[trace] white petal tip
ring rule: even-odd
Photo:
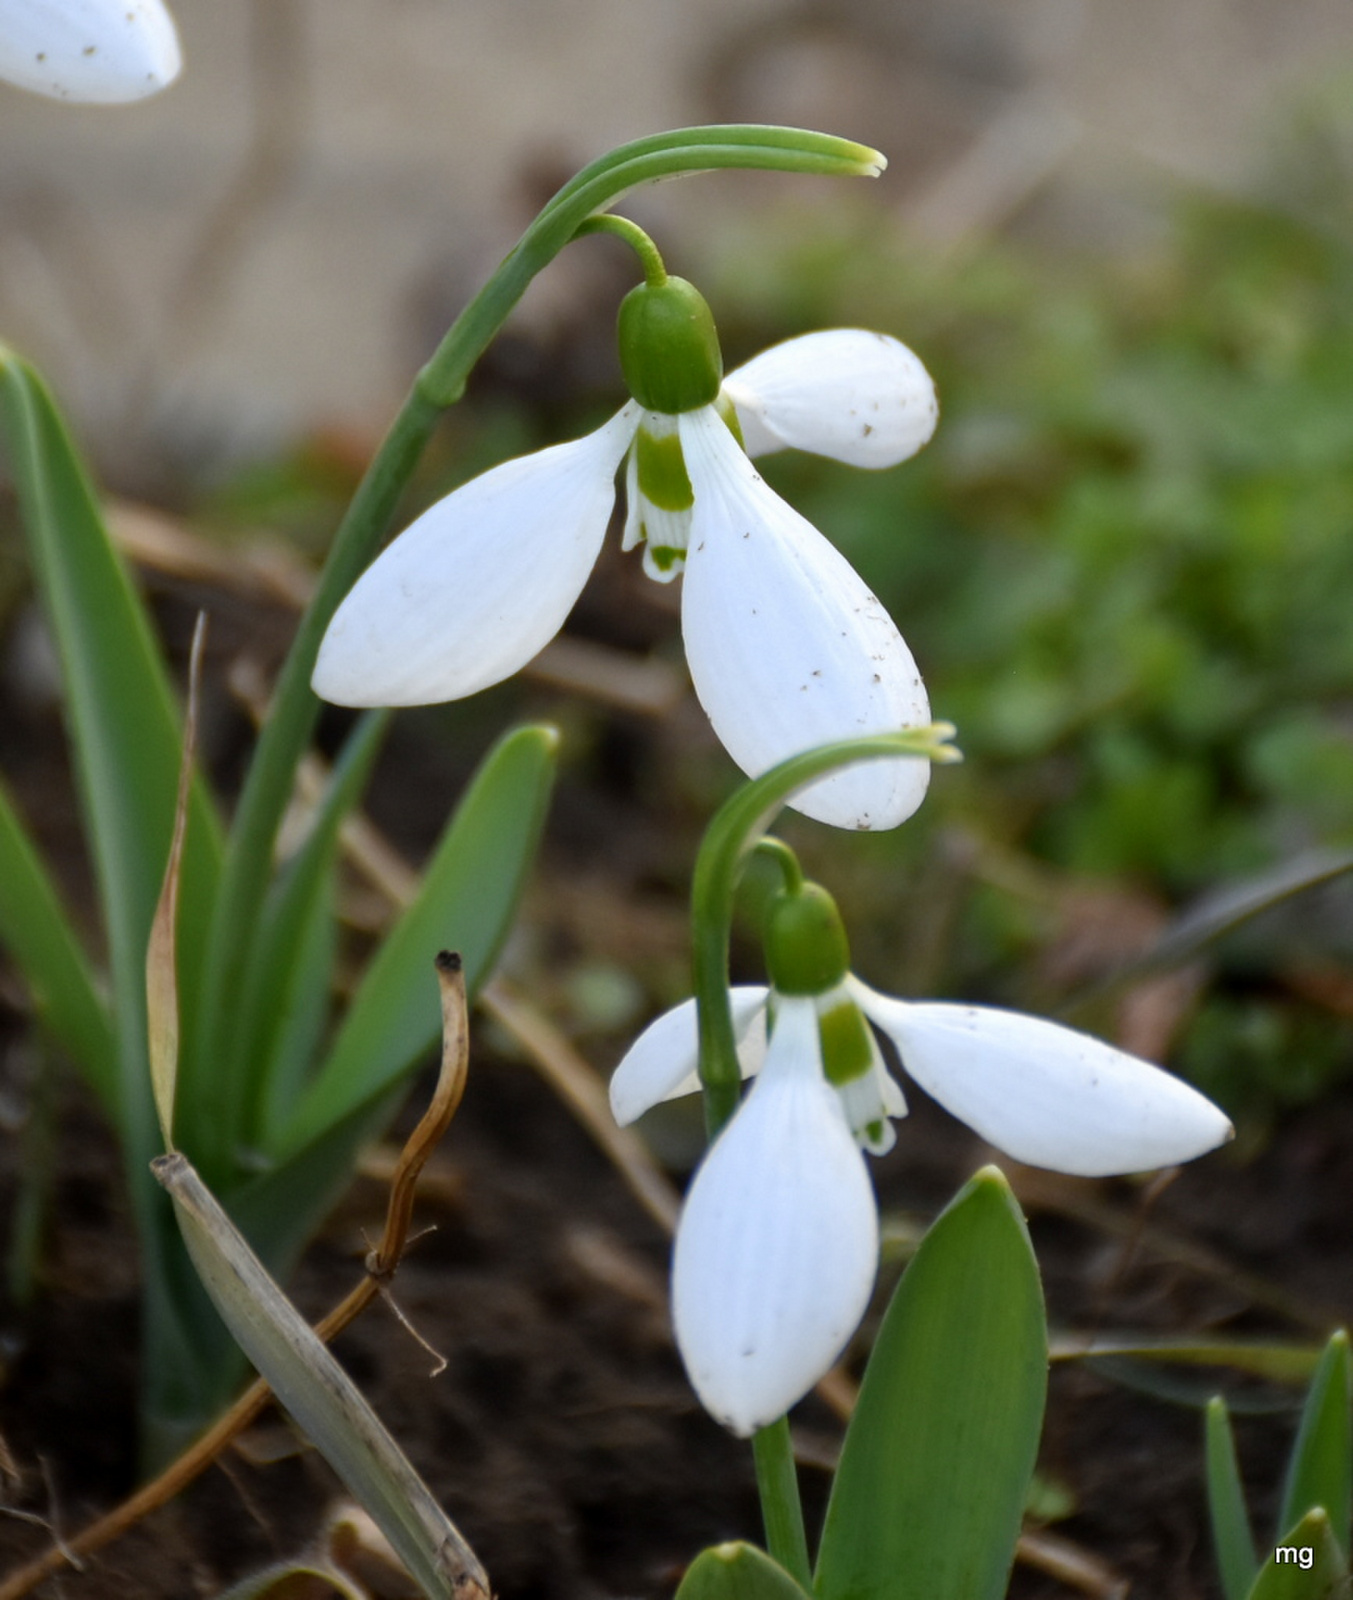
[[[909,1003],[856,993],[867,1014],[894,1039],[907,1072],[948,1110],[1017,1161],[1079,1176],[1098,1177],[1156,1170],[1191,1160],[1227,1142],[1235,1131],[1225,1114],[1198,1091],[1171,1074],[1083,1033],[1037,1018],[990,1008],[937,1003]]]
[[[181,72],[182,58],[173,18],[158,0],[27,0],[22,4],[5,6],[0,17],[0,78],[46,97],[88,104],[130,103],[156,94],[173,82]]]
[[[866,469],[888,468],[916,454],[932,437],[940,414],[933,382],[917,355],[892,336],[861,329],[832,329],[805,335],[772,347],[731,374],[724,385],[737,410],[749,451],[754,454],[789,447],[823,455]]]

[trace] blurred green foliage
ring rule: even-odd
[[[1353,776],[1353,257],[1348,241],[1259,206],[1195,200],[1185,205],[1171,247],[1151,260],[1052,265],[992,249],[938,269],[894,237],[790,242],[775,252],[787,303],[749,267],[729,279],[757,287],[736,326],[749,349],[770,329],[860,321],[897,332],[920,350],[937,377],[945,413],[935,441],[916,463],[874,478],[788,455],[768,464],[778,486],[845,549],[887,602],[922,663],[937,713],[958,722],[963,748],[996,781],[1015,779],[1014,825],[1040,856],[1079,873],[1138,876],[1179,895],[1267,862],[1276,851],[1347,829]],[[852,291],[867,260],[872,282],[862,306]]]

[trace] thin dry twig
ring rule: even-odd
[[[441,1070],[431,1104],[404,1146],[391,1186],[385,1226],[380,1243],[366,1258],[366,1276],[314,1329],[322,1340],[329,1343],[380,1293],[394,1275],[406,1243],[417,1176],[451,1122],[463,1096],[468,1066],[468,1026],[461,958],[445,952],[436,959],[444,1022]],[[215,1424],[165,1471],[117,1507],[62,1544],[53,1546],[0,1582],[0,1600],[19,1600],[44,1580],[122,1536],[139,1521],[168,1502],[205,1470],[239,1433],[257,1417],[271,1398],[271,1389],[258,1379]]]
[[[1042,1530],[1030,1530],[1022,1533],[1017,1543],[1016,1556],[1023,1563],[1096,1600],[1125,1600],[1129,1592],[1129,1581],[1100,1558],[1064,1537]]]

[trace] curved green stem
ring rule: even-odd
[[[209,940],[204,998],[194,1049],[185,1053],[181,1094],[194,1096],[205,1146],[191,1153],[212,1186],[230,1183],[234,1151],[249,1120],[229,1024],[232,1005],[243,988],[254,935],[270,875],[273,844],[319,709],[309,684],[321,639],[340,600],[375,553],[442,409],[459,400],[475,363],[535,276],[575,235],[582,225],[640,184],[675,175],[719,168],[763,169],[845,176],[875,176],[886,163],[878,153],[856,143],[809,131],[751,125],[724,125],[674,130],[622,145],[582,170],[546,205],[474,300],[461,313],[418,378],[336,532],[324,569],[282,671],[241,795],[227,849]]]
[[[768,835],[759,839],[752,848],[754,852],[771,860],[779,867],[786,892],[795,894],[802,890],[804,883],[802,868],[794,851],[781,840]]]
[[[575,232],[575,239],[594,233],[607,233],[620,238],[629,245],[639,259],[644,273],[646,285],[650,288],[661,288],[668,278],[664,262],[655,243],[645,231],[629,219],[611,214],[590,217]]]
[[[957,750],[947,742],[955,732],[949,723],[936,724],[827,745],[790,758],[736,791],[723,805],[708,828],[697,859],[692,886],[693,963],[699,1034],[699,1068],[704,1091],[707,1136],[713,1140],[737,1107],[741,1079],[728,994],[728,958],[734,894],[747,857],[792,795],[821,776],[858,761],[910,755],[940,763],[960,759]]]

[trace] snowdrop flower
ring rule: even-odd
[[[693,1385],[708,1411],[736,1433],[747,1435],[777,1418],[806,1393],[840,1355],[867,1308],[877,1268],[877,1213],[860,1146],[879,1154],[893,1144],[892,1119],[907,1114],[902,1092],[884,1066],[866,1018],[893,1042],[905,1071],[922,1089],[998,1148],[1019,1161],[1077,1175],[1098,1176],[1154,1169],[1194,1158],[1229,1139],[1232,1129],[1221,1110],[1181,1080],[1094,1038],[1034,1017],[991,1008],[896,999],[876,992],[849,973],[844,932],[829,896],[813,884],[780,898],[768,926],[767,957],[773,987],[735,987],[730,997],[742,1071],[757,1081],[700,1166],[687,1194],[677,1233],[673,1269],[673,1310],[677,1341]],[[698,1089],[695,1003],[692,999],[657,1019],[630,1048],[611,1081],[611,1104],[618,1123],[627,1124],[657,1102]]]
[[[140,100],[170,85],[181,71],[181,56],[174,21],[160,0],[0,0],[0,79],[49,97],[89,103],[117,103]]]
[[[791,755],[840,739],[925,724],[930,708],[914,660],[885,609],[835,547],[766,485],[747,456],[792,445],[866,468],[888,467],[916,453],[932,434],[937,414],[933,385],[917,357],[893,338],[859,330],[822,331],[774,347],[722,380],[722,362],[709,307],[683,279],[667,278],[634,289],[620,308],[620,357],[633,401],[588,437],[504,463],[433,505],[383,552],[341,604],[322,643],[313,682],[319,696],[346,705],[409,705],[461,698],[511,676],[560,630],[598,557],[614,505],[614,477],[624,462],[627,498],[624,548],[643,544],[645,570],[662,583],[684,571],[682,626],[693,686],[717,734],[736,763],[753,777]],[[927,760],[903,758],[848,767],[806,788],[792,803],[809,815],[839,827],[892,828],[916,810],[929,780]]]

